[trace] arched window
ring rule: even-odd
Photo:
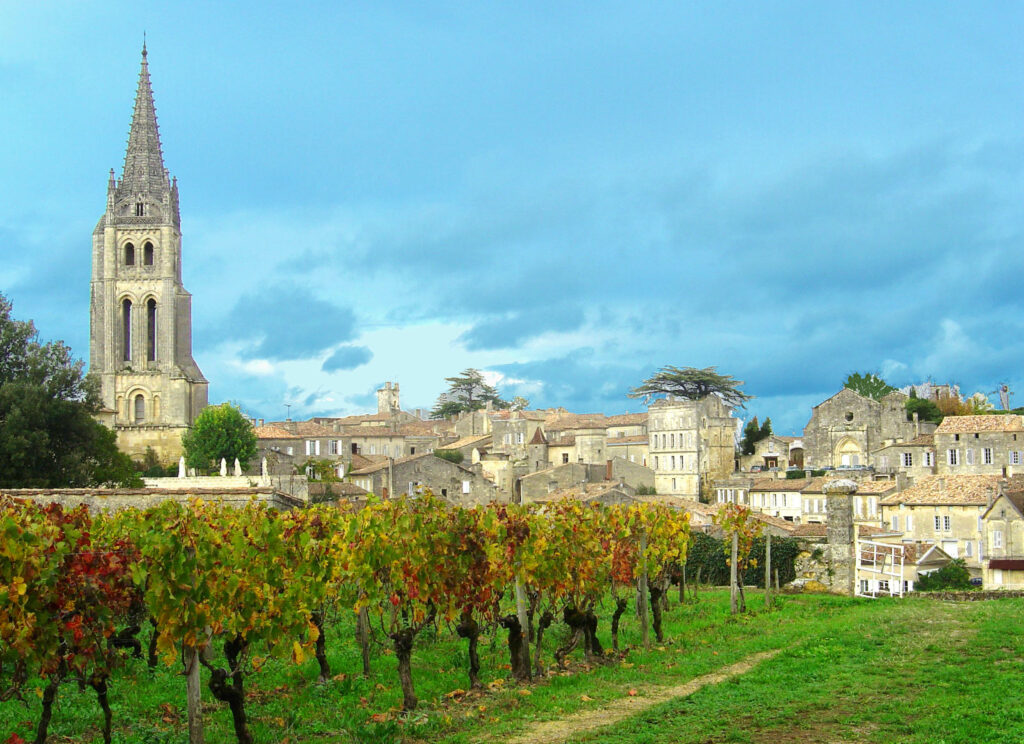
[[[124,248],[124,264],[130,266],[135,264],[135,249],[133,243],[127,243]]]
[[[132,301],[126,298],[122,303],[122,359],[125,361],[130,361],[132,357],[131,346],[132,348]]]
[[[674,433],[670,435],[670,446],[675,449],[675,437]]]
[[[141,423],[145,421],[145,401],[144,396],[140,393],[135,396],[134,401],[134,419],[135,423]]]
[[[146,333],[147,355],[147,361],[155,361],[157,344],[156,342],[157,306],[156,300],[151,298],[146,302],[147,318]]]
[[[143,265],[150,266],[154,265],[154,248],[151,242],[146,242],[144,246]]]

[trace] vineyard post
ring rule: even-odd
[[[359,609],[357,616],[356,634],[361,651],[362,664],[364,677],[369,678],[372,674],[372,670],[370,662],[370,629],[369,618],[367,608],[364,606]]]
[[[737,600],[737,592],[738,572],[737,568],[738,558],[738,532],[733,531],[732,536],[730,570],[730,598],[731,614],[736,615],[738,611]]]
[[[639,584],[639,592],[640,614],[642,633],[642,642],[645,649],[649,649],[650,645],[649,631],[648,584],[648,571],[646,551],[647,549],[647,537],[646,532],[642,532],[640,537],[641,569]]]
[[[771,583],[771,533],[766,531],[765,544],[765,605],[767,609],[772,606]]]
[[[521,653],[522,660],[527,678],[532,680],[532,669],[530,653],[529,625],[529,621],[525,591],[520,577],[517,571],[515,582],[515,589],[516,611],[520,625],[522,638]]]
[[[188,717],[189,739],[190,744],[204,744],[203,726],[201,706],[201,690],[200,667],[197,649],[193,646],[184,646],[184,658],[186,670],[187,708]]]

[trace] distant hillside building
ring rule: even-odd
[[[90,370],[100,381],[105,422],[113,427],[120,448],[137,459],[151,446],[163,462],[176,460],[182,452],[181,437],[207,403],[208,383],[192,356],[191,296],[182,285],[182,259],[178,188],[164,167],[146,54],[144,46],[132,121],[121,179],[110,172],[106,208],[93,233],[90,328]]]
[[[648,408],[649,464],[655,472],[655,487],[658,494],[679,496],[696,500],[704,487],[710,491],[711,481],[726,477],[733,471],[735,447],[736,419],[732,417],[732,409],[714,394],[699,400],[659,399]]]

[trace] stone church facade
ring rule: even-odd
[[[191,297],[182,284],[181,234],[177,183],[164,167],[146,54],[144,46],[132,121],[121,179],[110,171],[106,208],[93,233],[91,298],[90,371],[100,379],[106,422],[114,428],[120,448],[134,458],[140,458],[150,446],[164,462],[176,460],[182,452],[181,437],[208,402],[208,383],[192,356]]]

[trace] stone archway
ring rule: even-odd
[[[850,437],[844,437],[835,447],[833,458],[833,465],[838,467],[841,466],[854,466],[866,464],[865,454],[859,443]]]

